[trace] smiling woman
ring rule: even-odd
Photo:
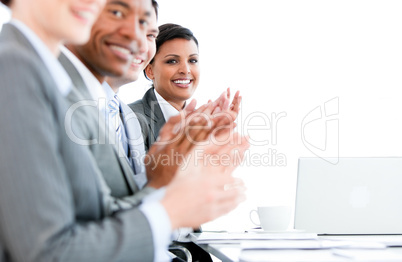
[[[166,24],[159,27],[160,33],[156,42],[156,47],[157,51],[155,56],[145,70],[146,75],[152,80],[155,91],[177,110],[181,110],[185,103],[185,101],[191,97],[198,85],[200,71],[199,66],[198,41],[194,36],[191,31],[178,25],[172,24]]]
[[[159,34],[156,40],[156,54],[145,69],[146,76],[153,82],[153,88],[149,89],[141,100],[129,105],[135,113],[140,116],[140,122],[143,133],[145,147],[147,151],[158,135],[160,129],[169,118],[183,109],[186,101],[192,96],[198,85],[200,73],[199,60],[198,41],[191,31],[188,29],[176,24],[164,24],[159,27]],[[155,124],[152,119],[157,119]]]

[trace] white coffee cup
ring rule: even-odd
[[[291,206],[262,206],[257,208],[257,210],[251,210],[250,214],[250,218],[251,222],[258,226],[261,226],[264,231],[286,231],[289,227],[291,216]],[[255,217],[254,213],[257,213],[260,223],[255,222],[253,216]]]

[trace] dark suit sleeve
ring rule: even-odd
[[[0,85],[1,89],[0,104],[0,147],[2,151],[0,159],[0,260],[19,261],[153,261],[153,244],[150,226],[145,217],[138,209],[132,209],[107,217],[103,216],[100,192],[95,167],[89,153],[86,149],[68,140],[62,125],[64,119],[59,109],[64,105],[61,97],[55,90],[54,81],[47,81],[43,64],[33,59],[31,53],[24,53],[21,49],[13,52],[14,47],[8,49],[0,46]]]

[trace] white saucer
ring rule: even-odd
[[[296,233],[301,233],[305,232],[305,230],[293,229],[284,230],[278,231],[273,231],[275,230],[269,231],[265,231],[260,228],[252,228],[254,229],[247,230],[247,232],[262,233],[293,233],[291,234]]]

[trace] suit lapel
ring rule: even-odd
[[[156,139],[159,135],[160,130],[165,123],[165,120],[161,109],[154,92],[154,88],[152,88],[147,91],[142,100],[143,100],[145,114],[151,119],[150,124],[150,128],[154,137],[154,142]]]
[[[83,80],[81,75],[69,59],[62,53],[59,55],[59,60],[70,76],[76,89],[75,92],[79,92],[81,99],[93,100],[91,95]],[[112,147],[116,158],[118,159],[119,163],[121,169],[128,186],[132,192],[138,192],[138,188],[133,178],[133,171],[124,152],[119,154],[119,148],[122,149],[122,145],[118,146],[113,142],[106,140],[105,143],[108,143],[110,147]],[[92,115],[89,117],[97,119],[98,126],[94,127],[89,127],[93,130],[100,133],[99,134],[102,138],[103,134],[106,138],[115,138],[115,130],[114,130],[106,125],[105,118],[97,114],[96,115]],[[89,133],[93,131],[88,130]]]
[[[69,75],[72,81],[74,86],[82,95],[84,99],[91,99],[91,96],[88,89],[85,84],[83,79],[82,79],[81,75],[73,64],[67,57],[63,52],[61,52],[58,58],[60,63],[61,63]]]

